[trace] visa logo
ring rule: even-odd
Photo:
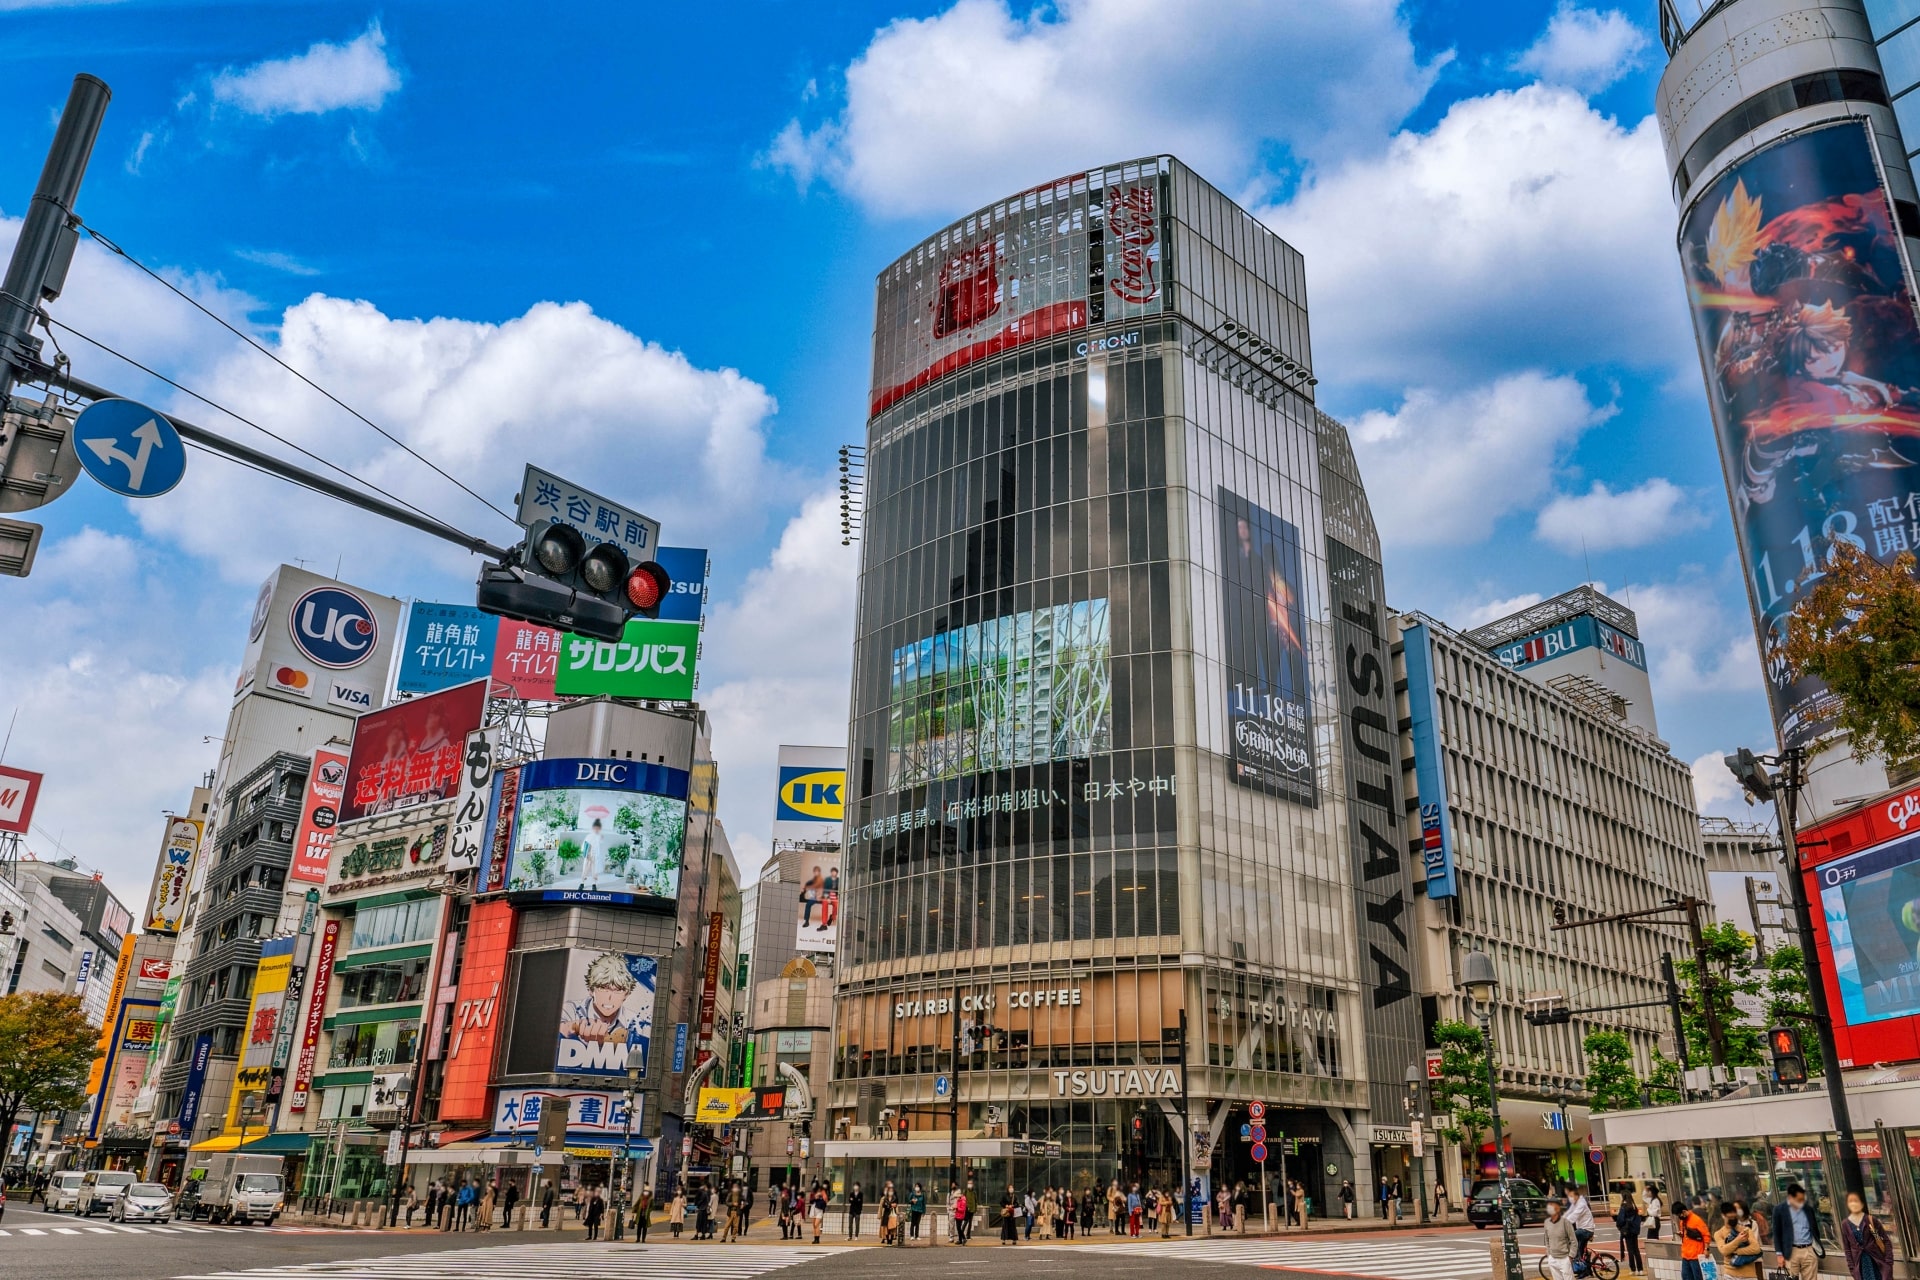
[[[845,769],[815,769],[802,767],[782,770],[777,817],[781,819],[834,823],[842,821],[844,808],[843,793],[846,777]]]
[[[371,690],[347,684],[332,682],[329,704],[346,707],[357,712],[364,712],[373,710]]]

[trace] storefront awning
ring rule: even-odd
[[[220,1152],[233,1150],[240,1145],[241,1140],[240,1135],[220,1135],[192,1145],[189,1149],[195,1151]]]
[[[239,1150],[251,1154],[286,1154],[303,1153],[308,1150],[314,1134],[302,1132],[276,1132],[248,1141]]]
[[[438,1148],[409,1149],[407,1160],[411,1166],[462,1165],[490,1165],[558,1166],[564,1161],[561,1152],[548,1150],[537,1157],[531,1148],[507,1146],[505,1140],[444,1143]]]

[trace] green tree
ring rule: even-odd
[[[77,996],[40,992],[0,995],[0,1134],[9,1134],[23,1113],[77,1109],[85,1103],[88,1073],[96,1056],[99,1029],[87,1022]]]
[[[1812,1022],[1808,981],[1800,949],[1794,945],[1782,945],[1770,955],[1765,979],[1766,1013],[1769,1025],[1793,1025],[1801,1030],[1806,1069],[1810,1075],[1818,1075],[1823,1069],[1816,1025]]]
[[[1745,1015],[1736,1003],[1736,996],[1760,997],[1764,982],[1752,965],[1754,938],[1729,921],[1703,927],[1702,963],[1692,955],[1677,961],[1676,970],[1688,998],[1682,1016],[1692,1060],[1702,1064],[1712,1061],[1708,1011],[1710,1006],[1717,1014],[1725,1046],[1727,1067],[1757,1066],[1767,1058],[1762,1030],[1745,1022]]]
[[[1436,1023],[1432,1033],[1442,1053],[1439,1075],[1430,1082],[1431,1105],[1435,1114],[1448,1117],[1448,1125],[1436,1128],[1437,1135],[1472,1152],[1478,1150],[1480,1134],[1491,1130],[1491,1091],[1489,1087],[1486,1040],[1480,1029],[1469,1022],[1448,1020]]]
[[[1634,1069],[1631,1043],[1625,1034],[1617,1030],[1597,1029],[1586,1035],[1583,1045],[1587,1063],[1586,1087],[1589,1095],[1589,1104],[1594,1110],[1609,1111],[1637,1109],[1642,1103],[1642,1084]]]
[[[1811,676],[1823,681],[1838,700],[1837,725],[1849,734],[1855,759],[1872,755],[1898,761],[1920,754],[1920,584],[1914,580],[1915,556],[1903,552],[1890,564],[1879,563],[1849,541],[1831,540],[1824,569],[1813,578],[1790,616],[1783,641],[1769,647],[1768,658],[1780,657],[1792,679]]]
[[[1668,1059],[1655,1049],[1645,1083],[1648,1097],[1654,1106],[1676,1105],[1684,1101],[1682,1090],[1683,1081],[1681,1064],[1677,1060]]]

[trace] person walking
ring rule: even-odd
[[[1351,1179],[1343,1179],[1338,1192],[1338,1197],[1342,1205],[1343,1217],[1350,1220],[1354,1218],[1355,1212],[1355,1192]]]
[[[1436,1220],[1444,1222],[1448,1216],[1449,1208],[1449,1196],[1444,1175],[1435,1179],[1434,1196],[1434,1215]]]
[[[964,1195],[956,1185],[950,1184],[947,1202],[947,1215],[949,1220],[950,1240],[957,1245],[966,1244],[964,1229],[966,1218],[966,1203]]]
[[[847,1239],[855,1239],[860,1235],[861,1219],[865,1202],[860,1182],[855,1181],[846,1198]]]
[[[501,1227],[505,1229],[511,1227],[513,1213],[521,1197],[517,1182],[509,1181],[505,1189],[502,1199],[502,1212]]]
[[[687,1200],[685,1192],[677,1189],[669,1203],[669,1226],[672,1237],[676,1240],[680,1238],[686,1220]]]
[[[1303,1231],[1309,1228],[1310,1206],[1305,1184],[1298,1180],[1293,1180],[1291,1188],[1291,1198],[1298,1224]]]
[[[490,1231],[492,1224],[492,1216],[495,1203],[495,1189],[490,1181],[486,1187],[476,1206],[476,1229],[483,1232]]]
[[[1543,1226],[1544,1241],[1546,1249],[1545,1268],[1552,1280],[1573,1280],[1573,1255],[1576,1245],[1574,1230],[1565,1216],[1561,1200],[1556,1196],[1547,1202],[1548,1217]]]
[[[1664,1206],[1660,1195],[1654,1184],[1648,1183],[1643,1186],[1642,1204],[1645,1223],[1645,1236],[1650,1241],[1659,1239]]]
[[[419,1201],[417,1190],[410,1182],[405,1190],[404,1196],[405,1218],[405,1226],[410,1229],[412,1224],[412,1219],[418,1207]]]
[[[812,1228],[812,1242],[817,1245],[821,1242],[821,1236],[828,1208],[828,1193],[824,1187],[816,1185],[810,1199],[808,1215]]]
[[[586,1228],[586,1240],[597,1241],[604,1212],[604,1203],[596,1190],[590,1193],[583,1216],[583,1220]]]
[[[1722,1224],[1714,1237],[1714,1245],[1722,1257],[1721,1274],[1734,1280],[1761,1280],[1760,1263],[1763,1257],[1763,1249],[1753,1224],[1744,1218],[1738,1206],[1730,1201],[1718,1206]]]
[[[1630,1190],[1622,1193],[1613,1216],[1615,1226],[1619,1233],[1621,1248],[1627,1271],[1631,1274],[1642,1274],[1645,1268],[1640,1246],[1640,1237],[1644,1219]]]
[[[1853,1280],[1890,1280],[1892,1273],[1892,1245],[1886,1229],[1866,1208],[1863,1198],[1857,1193],[1849,1192],[1847,1196],[1847,1216],[1840,1222],[1839,1231],[1849,1273]]]
[[[455,1220],[454,1231],[464,1231],[468,1229],[474,1205],[478,1199],[476,1189],[473,1181],[463,1181],[456,1198]]]
[[[725,1198],[724,1223],[720,1242],[725,1243],[737,1241],[741,1230],[742,1207],[740,1185],[734,1182],[729,1188]]]
[[[896,1196],[892,1180],[887,1180],[884,1184],[878,1204],[878,1211],[880,1234],[880,1243],[884,1246],[893,1244],[890,1224]]]
[[[1001,1207],[1000,1238],[1003,1245],[1018,1244],[1018,1221],[1019,1201],[1013,1187],[1010,1183],[1006,1189]]]
[[[1681,1280],[1705,1280],[1703,1262],[1707,1256],[1710,1234],[1706,1223],[1690,1206],[1681,1203],[1676,1205],[1674,1216],[1675,1234],[1681,1249]],[[1795,1280],[1815,1280],[1810,1274]]]
[[[641,1244],[646,1244],[653,1208],[653,1197],[651,1187],[642,1187],[633,1207],[634,1219],[634,1226],[637,1242]]]
[[[1809,1202],[1804,1186],[1791,1182],[1786,1189],[1786,1198],[1774,1205],[1772,1213],[1772,1242],[1780,1260],[1780,1266],[1794,1280],[1816,1280],[1820,1259],[1825,1256],[1817,1206]],[[1685,1280],[1698,1280],[1697,1276]]]
[[[540,1225],[544,1228],[551,1226],[551,1213],[556,1200],[556,1190],[550,1181],[542,1192]]]
[[[1024,1239],[1031,1241],[1039,1206],[1031,1190],[1022,1193],[1018,1208],[1023,1229],[1022,1234]]]
[[[909,1238],[919,1240],[921,1223],[927,1209],[927,1198],[923,1184],[915,1182],[909,1201],[908,1218],[908,1226]]]

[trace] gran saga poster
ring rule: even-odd
[[[1847,541],[1884,562],[1920,545],[1920,340],[1896,230],[1865,124],[1851,122],[1791,135],[1736,164],[1692,207],[1681,226],[1680,247],[1716,431],[1747,575],[1776,727],[1783,747],[1811,744],[1832,725],[1831,694],[1816,680],[1788,681],[1778,651],[1790,613],[1823,570],[1832,545]]]
[[[1234,782],[1310,807],[1318,807],[1302,594],[1302,555],[1297,527],[1222,486],[1217,490],[1222,556],[1222,604],[1230,746]]]

